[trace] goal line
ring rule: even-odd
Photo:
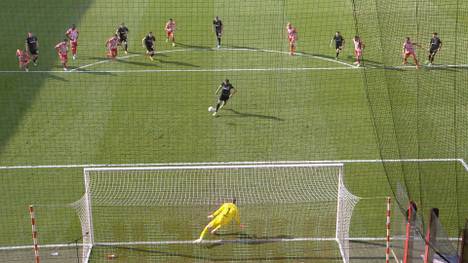
[[[215,240],[203,240],[200,244],[217,244],[234,243],[247,244],[270,243],[293,242],[336,242],[336,238],[334,237],[313,238],[301,237],[295,238],[249,238],[241,239],[223,240],[219,239]],[[193,240],[167,240],[163,241],[145,241],[123,242],[96,242],[95,246],[116,246],[151,245],[179,245],[188,244],[199,245],[193,243]],[[68,248],[83,247],[82,243],[75,244],[74,242],[69,244],[50,244],[40,245],[39,248]],[[386,237],[354,237],[352,238],[348,238],[349,241],[385,241]],[[24,245],[20,246],[14,246],[0,247],[0,251],[18,250],[27,249],[32,249],[34,245]],[[453,240],[458,240],[458,238],[453,238]]]

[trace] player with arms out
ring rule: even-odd
[[[216,96],[221,90],[221,93],[217,103],[216,108],[211,107],[210,106],[209,111],[214,111],[212,115],[216,116],[218,111],[228,102],[229,98],[233,96],[237,91],[232,85],[227,78],[225,81],[221,83],[221,84],[216,91],[215,94]]]
[[[233,198],[232,202],[228,202],[221,205],[221,207],[207,217],[211,220],[201,233],[199,239],[195,240],[194,243],[200,243],[203,239],[208,231],[210,230],[211,234],[215,234],[220,228],[229,224],[234,219],[241,229],[245,226],[240,223],[240,218],[237,205],[236,204],[236,200],[237,199]]]
[[[414,46],[422,47],[419,44],[411,42],[410,37],[406,37],[405,41],[404,41],[402,49],[403,49],[403,60],[402,64],[405,65],[409,62],[407,62],[408,57],[412,56],[417,69],[421,68],[420,67],[420,65],[418,61],[415,53]]]
[[[123,46],[123,48],[125,52],[125,54],[128,54],[128,37],[129,29],[125,26],[126,25],[122,22],[118,29],[117,28],[116,33],[118,36],[119,45]]]
[[[119,39],[117,34],[114,34],[113,36],[106,41],[106,47],[108,52],[107,54],[108,58],[110,58],[115,59],[117,55],[117,48],[119,43]]]
[[[361,65],[362,59],[362,52],[365,46],[360,37],[356,35],[353,39],[354,46],[354,50],[356,61],[353,63],[358,67],[362,66]]]
[[[428,58],[429,62],[428,64],[430,67],[433,63],[435,55],[439,52],[442,46],[442,42],[438,36],[438,33],[434,32],[430,41],[428,51],[429,51],[429,55]]]
[[[155,42],[155,38],[151,31],[142,39],[142,44],[145,49],[146,47],[146,54],[150,57],[148,58],[152,61],[155,59],[153,59],[155,52],[155,47],[154,49]]]
[[[223,24],[221,20],[217,15],[213,21],[213,25],[217,40],[217,48],[220,48],[221,46],[221,40],[223,33]]]
[[[37,62],[39,54],[39,49],[38,51],[39,46],[39,42],[37,37],[30,32],[28,32],[27,37],[25,43],[25,47],[27,52],[29,53],[35,67],[36,65],[37,67]]]
[[[75,60],[77,55],[77,50],[78,42],[79,32],[76,27],[75,24],[71,24],[73,25],[67,30],[65,34],[69,41],[71,47],[72,55],[73,60]]]
[[[165,26],[166,38],[166,42],[172,41],[172,46],[174,47],[176,46],[174,32],[175,34],[176,27],[176,23],[171,17],[166,24]]]
[[[68,49],[67,40],[69,39],[64,39],[64,40],[58,43],[55,47],[55,49],[61,61],[64,71],[67,71],[67,65],[68,57],[67,52],[68,54]]]
[[[344,48],[345,40],[339,31],[337,31],[333,37],[330,42],[330,47],[333,43],[333,42],[335,43],[335,47],[336,53],[335,59],[337,60],[340,53],[343,49]]]
[[[29,71],[28,67],[30,62],[30,56],[28,52],[24,50],[18,49],[17,48],[16,55],[18,57],[19,67],[20,69],[25,71],[27,72]]]
[[[296,28],[292,26],[292,24],[288,22],[286,28],[288,35],[289,48],[290,54],[291,56],[295,55],[296,48],[296,44],[298,37]]]

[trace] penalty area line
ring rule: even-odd
[[[352,160],[354,159],[336,160],[296,161],[283,160],[273,161],[262,161],[228,162],[192,162],[170,163],[144,163],[122,164],[73,164],[51,165],[32,165],[0,166],[0,170],[30,169],[52,169],[75,168],[89,168],[112,167],[134,167],[151,166],[155,167],[162,166],[191,166],[214,165],[246,165],[269,164],[330,164],[363,163],[408,162],[460,162],[468,173],[468,166],[463,158],[434,158],[432,159],[362,159]]]

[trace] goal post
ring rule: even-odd
[[[191,245],[191,240],[196,239],[206,223],[206,215],[222,203],[234,197],[237,199],[242,221],[247,226],[241,234],[226,237],[228,243],[234,246],[243,253],[258,253],[246,246],[245,243],[275,243],[279,248],[286,245],[285,251],[298,251],[296,245],[305,242],[309,245],[303,248],[314,250],[317,256],[329,257],[331,253],[342,258],[343,262],[349,262],[349,232],[352,212],[359,199],[345,188],[343,164],[337,163],[327,164],[297,163],[267,164],[158,166],[145,167],[84,168],[85,195],[73,204],[81,222],[83,238],[83,262],[88,262],[95,247],[105,246],[172,245],[180,244]],[[214,237],[206,242],[223,242],[224,237]],[[224,231],[237,233],[235,226],[228,226]]]

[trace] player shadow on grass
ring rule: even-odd
[[[175,61],[171,61],[159,59],[156,60],[162,63],[171,64],[181,66],[194,67],[199,68],[200,66],[194,64],[183,62]]]
[[[177,46],[188,48],[210,50],[208,49],[212,49],[212,47],[208,46],[194,45],[182,43],[176,42]]]
[[[190,254],[167,251],[152,249],[148,249],[132,247],[116,246],[112,249],[119,249],[128,251],[132,253],[137,252],[144,254],[151,254],[167,258],[168,257],[177,257],[186,259],[191,260],[196,260],[212,262],[222,262],[243,261],[260,262],[265,261],[269,262],[274,261],[301,261],[308,260],[306,261],[317,260],[325,260],[342,261],[342,258],[339,256],[334,257],[332,256],[322,256],[324,257],[316,256],[275,256],[263,257],[259,256],[257,257],[253,256],[243,257],[237,257],[234,255],[231,257],[224,257],[202,256]]]
[[[245,233],[236,232],[234,233],[215,233],[214,235],[221,237],[233,237],[237,239],[233,240],[220,240],[219,242],[207,244],[206,247],[210,249],[216,247],[228,244],[237,243],[249,245],[257,245],[271,243],[277,243],[279,239],[292,239],[295,237],[286,235],[268,236],[258,236],[254,234],[250,235]]]
[[[284,121],[284,119],[274,116],[265,115],[250,113],[240,112],[236,110],[232,109],[225,109],[223,110],[228,111],[234,113],[234,115],[230,115],[230,116],[244,117],[253,117],[263,119],[278,121]],[[225,116],[229,116],[229,115],[225,115]]]
[[[55,75],[51,73],[47,73],[46,75],[45,73],[45,78],[48,78],[56,80],[65,82],[69,82],[69,80],[65,78],[63,78],[59,76]]]

